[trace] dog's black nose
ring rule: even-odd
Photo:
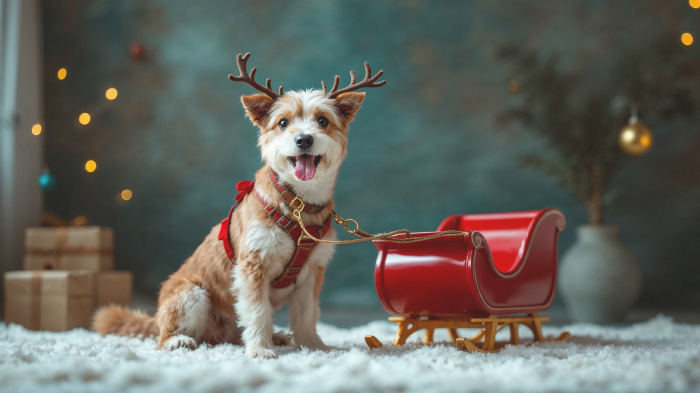
[[[311,147],[312,146],[314,141],[312,136],[307,134],[303,134],[298,136],[297,136],[295,141],[297,146],[302,149],[305,150]]]

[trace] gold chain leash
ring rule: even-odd
[[[309,233],[302,220],[301,214],[306,204],[299,198],[295,197],[289,205],[294,209],[293,215],[303,232],[298,241],[299,245],[302,239],[307,238],[320,243],[333,244],[350,244],[378,240],[385,240],[396,243],[412,243],[447,236],[469,236],[469,232],[453,230],[444,231],[429,235],[417,236],[413,236],[409,230],[405,229],[396,230],[391,232],[377,235],[370,234],[361,230],[358,222],[353,219],[346,219],[340,216],[333,210],[332,216],[336,224],[341,224],[347,232],[358,237],[357,239],[343,240],[325,240],[317,238]],[[354,225],[354,229],[348,228],[348,223]],[[403,238],[396,238],[398,234],[407,236]]]

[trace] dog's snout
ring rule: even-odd
[[[295,141],[297,146],[302,149],[305,150],[311,147],[312,146],[314,141],[312,136],[308,134],[303,134],[298,136],[297,136]]]

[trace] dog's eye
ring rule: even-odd
[[[325,128],[328,124],[328,120],[324,117],[322,116],[317,119],[318,124],[322,127]]]
[[[279,128],[282,130],[286,129],[289,123],[288,119],[284,118],[280,120],[278,124]]]

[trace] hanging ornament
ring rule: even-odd
[[[40,188],[44,191],[48,191],[52,190],[55,186],[56,182],[54,177],[49,171],[46,167],[42,172],[38,179],[38,184]]]
[[[620,148],[627,154],[634,156],[643,155],[649,151],[653,143],[653,136],[650,129],[637,118],[637,109],[635,104],[630,102],[631,116],[626,125],[620,131],[618,140]]]
[[[130,49],[130,55],[133,59],[138,60],[140,60],[144,58],[145,54],[145,50],[142,44],[137,42],[132,45]]]

